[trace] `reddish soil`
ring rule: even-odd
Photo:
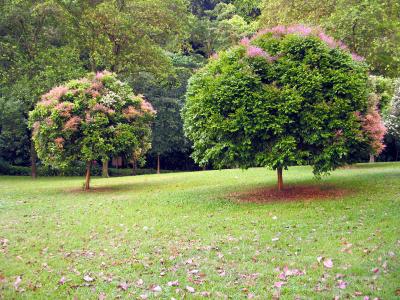
[[[241,192],[231,194],[230,197],[240,201],[241,202],[249,202],[262,203],[286,201],[308,200],[312,200],[331,199],[342,197],[350,193],[349,190],[340,189],[333,186],[321,185],[317,185],[305,186],[297,185],[295,186],[291,186],[285,187],[282,191],[278,191],[276,187],[270,188],[264,188]]]
[[[87,191],[82,188],[76,188],[64,189],[64,192],[71,193],[107,193],[115,191],[115,190],[109,187],[91,187],[90,190]]]

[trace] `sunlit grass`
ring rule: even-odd
[[[277,202],[265,204],[240,203],[226,198],[231,193],[275,184],[275,173],[264,169],[211,171],[103,179],[95,178],[92,183],[94,190],[88,193],[81,192],[83,178],[40,178],[35,180],[25,177],[0,177],[0,299],[20,298],[55,299],[60,298],[97,299],[100,294],[111,300],[118,296],[124,298],[157,297],[161,299],[202,297],[202,292],[209,292],[211,298],[223,298],[227,296],[233,299],[251,297],[267,299],[280,293],[281,299],[308,298],[330,299],[337,295],[342,299],[356,295],[393,299],[400,288],[400,206],[400,163],[366,164],[337,171],[320,182],[314,180],[310,167],[294,167],[284,174],[285,184],[328,184],[352,191],[344,198],[315,201]],[[284,266],[304,271],[305,275],[289,276],[284,280],[277,278]],[[326,268],[318,257],[330,258],[333,262],[333,268]],[[286,282],[280,289],[273,286],[279,281]],[[346,283],[344,290],[339,288],[340,279]],[[180,286],[168,286],[172,281],[178,281]],[[84,280],[85,274],[95,280],[88,282]],[[21,283],[13,286],[20,275]]]

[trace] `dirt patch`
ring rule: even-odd
[[[87,193],[91,194],[100,193],[109,193],[115,191],[113,188],[107,187],[91,187],[90,190],[86,191],[82,188],[74,188],[64,189],[63,191],[67,193],[78,193],[83,194]]]
[[[276,187],[270,188],[262,188],[248,191],[233,193],[228,196],[241,202],[247,202],[262,203],[286,201],[309,200],[313,200],[330,199],[339,198],[344,196],[350,193],[350,190],[340,189],[336,187],[327,185],[311,185],[303,186],[299,185],[297,186],[289,186],[285,187],[282,191],[278,191]]]

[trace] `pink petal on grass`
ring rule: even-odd
[[[174,286],[179,286],[179,282],[177,280],[175,281],[171,281],[166,284],[171,287]]]
[[[19,286],[22,281],[22,280],[21,276],[17,276],[17,277],[13,285],[16,291],[17,289],[18,291]]]
[[[186,290],[191,293],[194,293],[195,291],[195,289],[194,288],[190,286],[186,286]]]
[[[127,282],[123,282],[119,284],[118,287],[120,289],[124,291],[126,291],[128,289],[129,285],[128,286]]]
[[[347,286],[347,282],[346,282],[342,280],[338,280],[338,288],[341,289],[345,289]]]
[[[281,288],[285,283],[286,285],[286,282],[278,281],[280,282],[275,282],[274,287],[279,288]]]
[[[89,276],[90,275],[86,275],[83,277],[84,281],[89,282],[93,282],[94,280],[95,279]]]
[[[329,259],[325,259],[323,263],[326,268],[331,268],[333,267],[333,263],[331,259],[327,258]]]
[[[63,276],[62,276],[58,283],[58,284],[62,285],[68,280]]]

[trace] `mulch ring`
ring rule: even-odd
[[[234,199],[240,202],[246,202],[263,203],[287,201],[310,200],[333,199],[342,197],[349,194],[350,190],[341,189],[334,186],[326,185],[296,185],[294,186],[286,186],[282,191],[278,191],[276,187],[263,188],[240,192],[233,193],[229,195],[229,198]]]

